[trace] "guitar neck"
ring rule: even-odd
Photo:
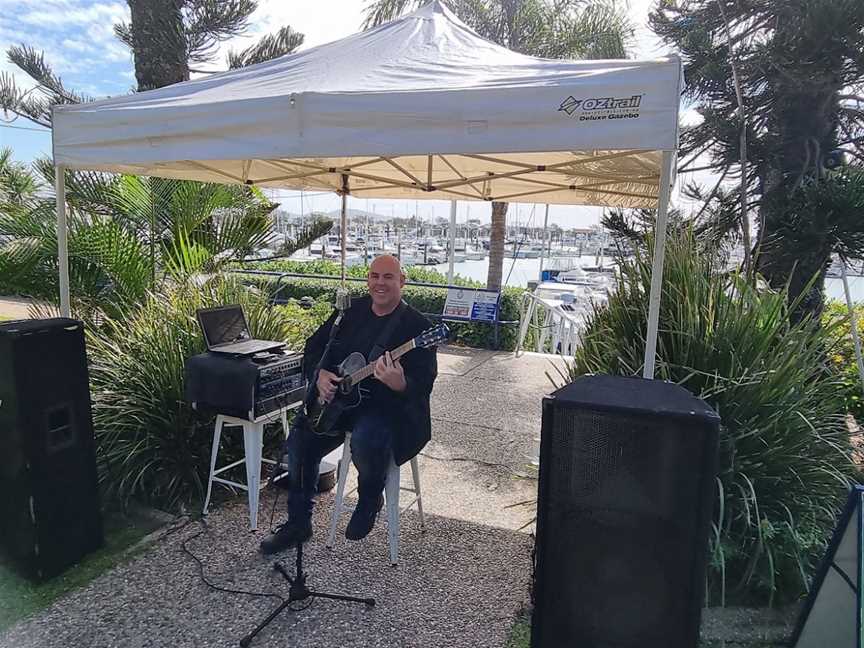
[[[376,362],[369,363],[361,369],[349,375],[350,384],[354,385],[368,377],[373,375]],[[393,359],[396,360],[411,350],[415,348],[416,344],[414,339],[412,339],[407,342],[394,349],[390,352]]]

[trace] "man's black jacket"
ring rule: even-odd
[[[394,458],[399,466],[417,455],[431,437],[430,396],[437,373],[436,348],[413,349],[400,359],[405,375],[407,386],[404,392],[397,394],[370,376],[364,383],[376,382],[372,389],[376,407],[384,407],[395,425]],[[357,331],[377,330],[372,337],[377,338],[386,318],[380,318],[380,325],[371,309],[371,297],[365,296],[353,300],[342,321],[331,351],[323,366],[331,372],[351,352],[358,351],[368,358],[369,347],[375,342],[366,335],[360,340],[355,339]],[[384,346],[386,350],[393,349],[431,327],[430,321],[415,309],[406,305],[398,325],[394,328]],[[307,340],[304,351],[304,370],[309,381],[314,381],[314,373],[328,340],[337,311]]]

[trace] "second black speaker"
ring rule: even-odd
[[[679,386],[655,380],[606,376],[585,376],[544,399],[541,441],[532,648],[693,648],[697,646],[717,459],[719,418],[709,406]]]

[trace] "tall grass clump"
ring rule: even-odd
[[[670,237],[666,254],[657,356],[657,377],[677,383],[706,400],[721,415],[720,470],[717,479],[708,585],[710,603],[771,603],[792,599],[804,591],[832,528],[835,513],[855,472],[840,381],[828,361],[837,331],[811,322],[790,325],[786,295],[751,285],[735,273],[724,272],[711,255],[699,249],[691,233],[682,232]],[[570,380],[587,373],[641,375],[651,277],[651,258],[643,253],[622,262],[617,288],[605,306],[597,307],[587,320],[584,341],[568,370]]]
[[[99,328],[88,330],[94,423],[103,489],[107,497],[126,501],[133,498],[170,511],[200,499],[206,486],[214,417],[193,410],[184,397],[184,365],[187,358],[206,349],[195,315],[196,309],[237,302],[243,306],[253,335],[262,339],[285,340],[290,347],[302,349],[303,341],[330,312],[325,304],[306,311],[295,305],[270,309],[266,296],[241,284],[236,280],[217,277],[200,286],[193,282],[167,286],[121,317],[106,319]],[[228,435],[223,446],[225,463],[242,457],[242,435]]]

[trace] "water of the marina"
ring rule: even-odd
[[[529,280],[535,280],[539,277],[540,259],[505,259],[503,274],[507,286],[525,287]],[[482,260],[468,261],[454,264],[454,270],[457,275],[483,282],[486,281],[489,261],[488,257]],[[828,277],[825,284],[826,298],[845,301],[842,282],[839,278]],[[864,277],[850,276],[849,280],[851,297],[856,302],[864,302]],[[577,265],[595,265],[596,259],[593,255],[573,258]],[[434,267],[446,275],[448,267],[446,263]],[[548,259],[544,264],[548,266]],[[607,266],[610,261],[606,260]]]

